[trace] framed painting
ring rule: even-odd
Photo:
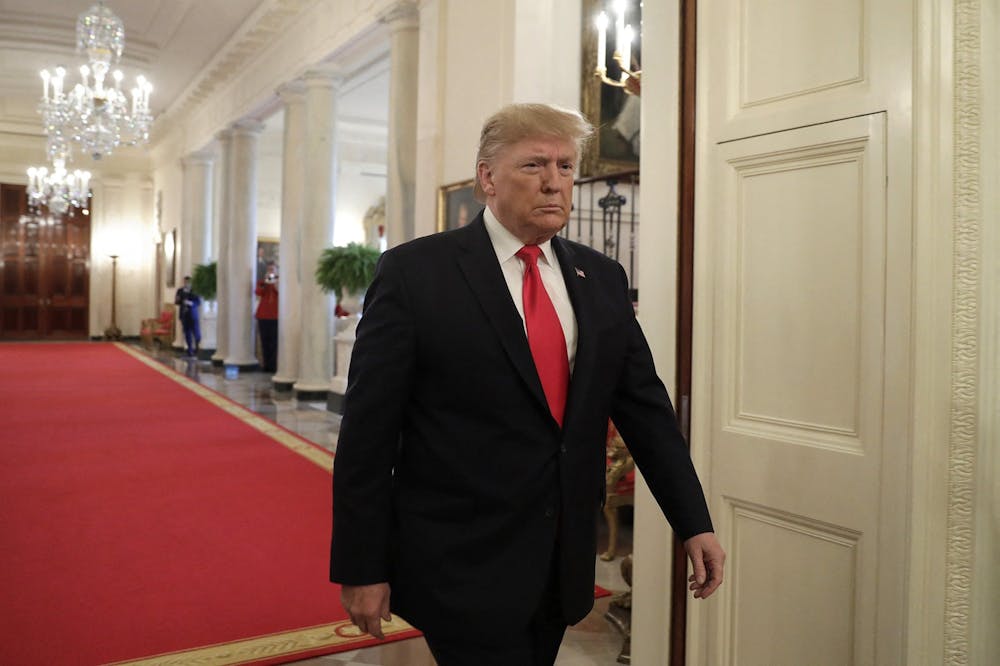
[[[484,206],[474,199],[474,179],[470,179],[440,187],[438,196],[437,229],[441,231],[459,228],[471,222]]]
[[[255,270],[255,283],[264,279],[268,271],[268,267],[273,265],[275,274],[280,274],[279,269],[279,239],[267,237],[258,237],[257,242],[256,267]]]
[[[598,34],[596,18],[602,10],[610,17],[616,17],[613,0],[582,0],[581,69],[581,111],[596,129],[595,135],[585,150],[581,160],[580,176],[595,176],[635,169],[639,167],[640,103],[639,97],[625,93],[625,89],[603,84],[595,74],[597,62]],[[625,23],[635,28],[635,37],[631,46],[632,70],[639,69],[637,62],[641,64],[641,36],[638,28],[641,24],[640,0],[629,0],[626,4]],[[621,69],[613,58],[615,47],[614,29],[608,29],[605,58],[608,79],[620,80]]]

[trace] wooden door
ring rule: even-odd
[[[79,210],[71,217],[51,218],[50,223],[45,225],[46,249],[43,267],[43,284],[46,289],[45,305],[42,313],[43,337],[54,338],[86,338],[88,333],[89,253],[90,220],[89,214],[85,215]]]
[[[60,217],[51,216],[44,208],[40,211],[28,210],[25,186],[0,184],[0,253],[3,259],[3,267],[0,271],[0,339],[23,340],[56,339],[82,339],[88,336],[90,214],[79,210]]]

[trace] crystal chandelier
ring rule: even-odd
[[[53,168],[51,172],[45,167],[32,167],[27,170],[29,203],[34,206],[46,205],[51,213],[62,215],[72,207],[86,208],[87,202],[90,196],[89,188],[90,172],[78,170],[68,172],[65,165],[66,161],[64,155],[53,159]]]
[[[65,69],[61,67],[40,72],[43,82],[43,98],[39,107],[46,134],[49,138],[49,155],[53,160],[68,141],[76,142],[95,159],[110,154],[117,146],[147,143],[152,117],[149,110],[149,97],[153,86],[142,76],[138,76],[136,86],[131,89],[131,104],[121,88],[123,73],[116,69],[112,74],[113,84],[106,82],[111,65],[119,61],[124,45],[124,28],[121,20],[100,1],[78,17],[77,30],[77,53],[86,52],[88,63],[79,67],[80,82],[69,90]]]

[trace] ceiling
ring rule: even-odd
[[[236,56],[230,47],[248,27],[266,20],[270,24],[293,17],[299,3],[268,0],[110,0],[105,4],[123,20],[125,28],[125,47],[119,67],[124,71],[126,84],[143,73],[155,86],[149,102],[155,117],[197,98],[202,90],[211,86],[220,62]],[[94,0],[0,0],[0,130],[21,134],[41,134],[42,129],[36,109],[42,90],[39,70],[65,65],[70,81],[75,83],[77,66],[84,61],[75,51],[75,28],[78,15],[94,4]],[[339,121],[358,121],[384,134],[388,102],[388,66],[372,67],[371,77],[345,90],[339,112]]]
[[[120,65],[129,83],[139,73],[145,74],[155,87],[150,101],[154,115],[162,113],[172,100],[176,99],[259,6],[265,4],[264,0],[113,0],[106,4],[124,21],[126,42]],[[75,28],[78,15],[94,4],[93,0],[0,0],[0,93],[14,112],[22,107],[16,99],[28,97],[33,109],[41,90],[39,70],[64,65],[74,81],[76,66],[83,63],[83,57],[75,53]]]

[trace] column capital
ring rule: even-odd
[[[419,9],[417,4],[411,0],[402,0],[383,10],[377,17],[379,21],[387,25],[391,32],[403,30],[411,30],[419,28]]]
[[[301,79],[306,89],[326,88],[335,90],[339,89],[343,82],[345,77],[338,69],[325,68],[323,69],[313,69],[304,73]]]
[[[232,127],[228,127],[218,131],[215,135],[215,139],[224,144],[228,143],[231,139],[233,135],[233,131]]]
[[[240,135],[240,136],[257,135],[263,131],[264,127],[263,123],[254,119],[242,119],[233,123],[230,128],[233,136]]]
[[[214,152],[208,149],[196,151],[182,157],[180,161],[184,167],[192,166],[209,165],[215,162],[216,156]]]
[[[277,87],[276,93],[285,106],[297,103],[303,103],[306,89],[305,83],[300,79],[290,81],[286,82]]]

